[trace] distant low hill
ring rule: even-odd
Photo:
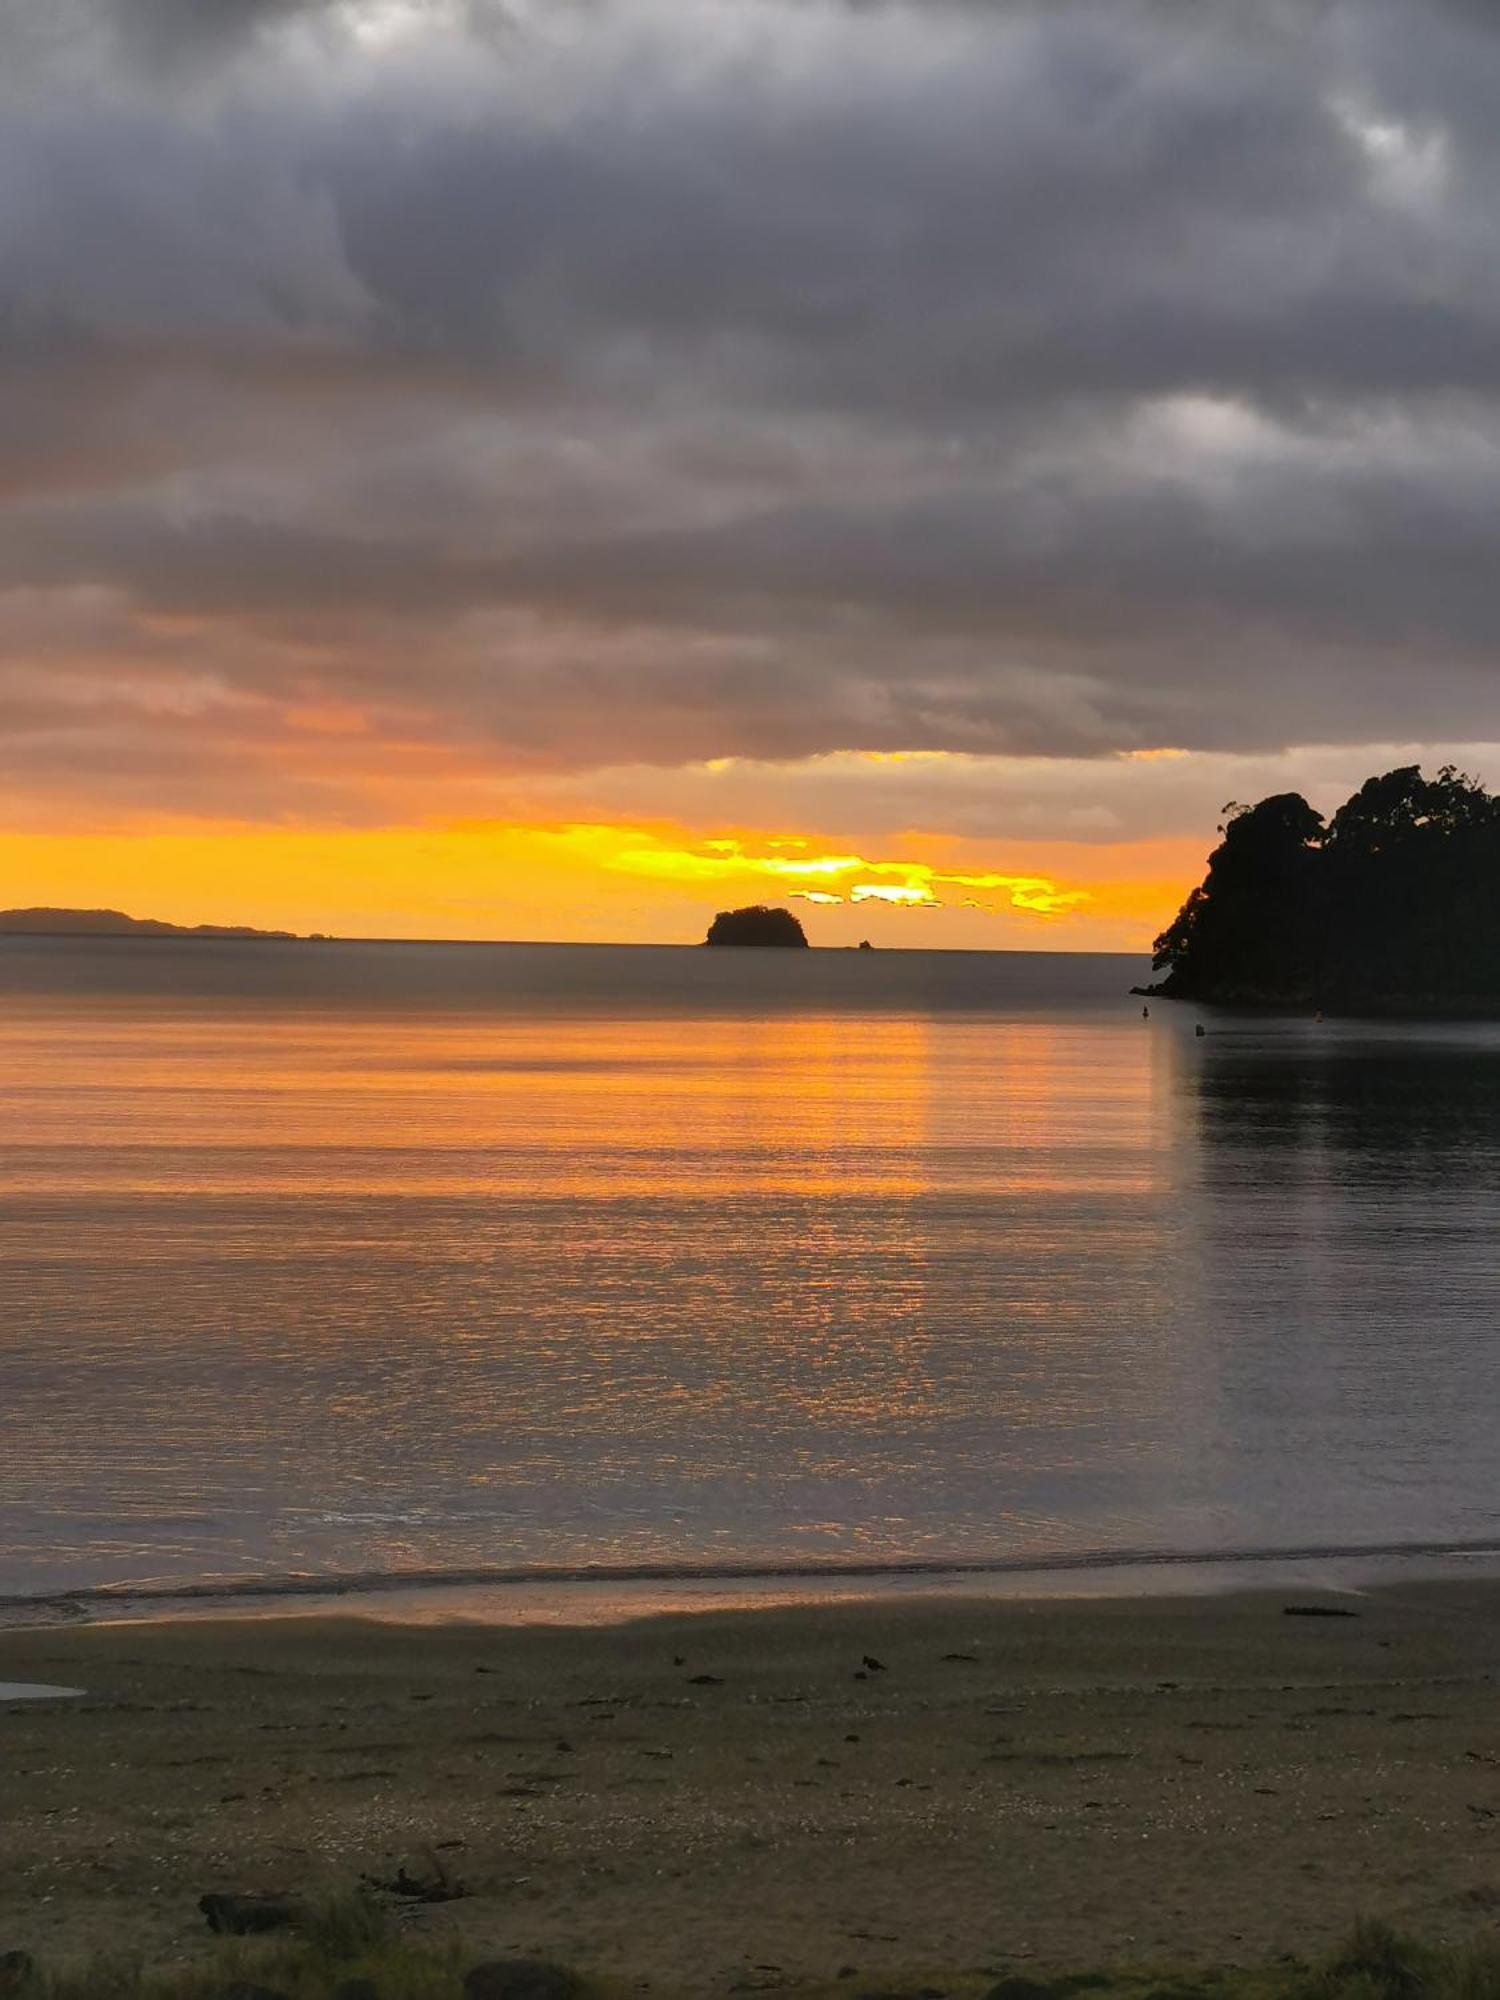
[[[188,927],[161,920],[137,918],[109,909],[87,910],[35,907],[0,911],[0,934],[18,935],[183,937],[293,940],[297,934],[286,931],[256,929],[252,927],[203,924]]]

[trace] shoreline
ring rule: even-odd
[[[864,1986],[968,1972],[1126,1963],[1240,1963],[1320,1948],[1374,1909],[1427,1938],[1464,1939],[1491,1923],[1500,1807],[1500,1583],[1412,1583],[1351,1598],[1303,1588],[1150,1599],[905,1599],[651,1617],[597,1626],[390,1623],[357,1615],[85,1625],[0,1633],[0,1679],[84,1688],[81,1698],[0,1705],[9,1807],[0,1831],[0,1936],[49,1960],[103,1946],[189,1962],[210,1943],[196,1901],[205,1892],[298,1886],[333,1890],[439,1856],[469,1893],[409,1918],[415,1933],[480,1951],[535,1953],[664,1995],[729,1991],[770,1963],[776,1987],[829,1984],[850,1964]]]
[[[147,1581],[0,1595],[0,1633],[101,1625],[314,1617],[326,1615],[370,1616],[381,1622],[426,1623],[452,1618],[485,1624],[618,1624],[644,1617],[847,1603],[981,1601],[1041,1603],[1074,1600],[1145,1602],[1283,1588],[1365,1591],[1393,1584],[1500,1579],[1500,1538],[1272,1546],[1211,1553],[1167,1550],[1097,1550],[1050,1556],[940,1561],[594,1566],[464,1567],[418,1571],[269,1575],[162,1583]]]
[[[1356,1026],[1363,1022],[1380,1025],[1481,1024],[1500,1021],[1500,997],[1478,995],[1445,997],[1436,995],[1305,995],[1169,990],[1158,985],[1134,985],[1128,990],[1131,997],[1165,1001],[1179,1006],[1207,1008],[1231,1017],[1238,1015],[1257,1022],[1269,1019],[1325,1020]]]

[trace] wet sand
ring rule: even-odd
[[[348,1617],[83,1627],[0,1633],[0,1679],[83,1686],[84,1700],[0,1704],[0,1946],[52,1955],[98,1944],[175,1957],[202,1945],[205,1890],[334,1885],[439,1858],[473,1893],[412,1915],[415,1929],[460,1932],[475,1948],[537,1952],[657,1993],[713,1993],[849,1980],[851,1986],[1118,1962],[1243,1962],[1320,1948],[1369,1911],[1445,1939],[1492,1926],[1500,1888],[1500,1584],[1407,1586],[1351,1598],[1279,1593],[1161,1601],[884,1603],[649,1619],[607,1628],[414,1627]],[[1285,1616],[1287,1603],[1354,1609],[1357,1617]]]

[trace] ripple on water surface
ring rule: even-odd
[[[1209,1018],[1205,1039],[1169,1005],[1141,1020],[1134,960],[990,954],[729,954],[502,948],[228,946],[9,940],[0,945],[0,1161],[7,1449],[0,1461],[0,1594],[246,1577],[569,1567],[1033,1563],[1106,1555],[1479,1542],[1497,1533],[1490,1415],[1499,1400],[1500,1039],[1494,1029]]]

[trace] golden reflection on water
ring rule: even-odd
[[[78,1524],[8,1558],[120,1576],[485,1563],[793,1560],[959,1555],[1151,1538],[1128,1455],[1150,1450],[1182,1401],[1170,1213],[1189,1157],[1174,1119],[1177,1044],[1114,1006],[1007,1015],[952,1012],[503,1011],[69,1002],[0,1016],[0,1174],[12,1295],[0,1351],[27,1372],[30,1425],[0,1479],[0,1508]]]
[[[0,951],[0,1373],[7,1399],[0,1467],[0,1590],[147,1577],[581,1565],[696,1567],[1049,1556],[1492,1533],[1500,1239],[1500,1034],[1216,1019],[1200,1041],[1188,1016],[1129,1003],[1119,964],[918,954],[753,956],[353,947],[146,952],[81,946]]]
[[[1160,1043],[1106,1026],[815,1015],[763,1019],[563,1020],[385,1017],[109,1018],[92,1009],[0,1020],[0,1188],[77,1192],[91,1186],[356,1193],[398,1183],[410,1195],[502,1187],[522,1173],[529,1190],[559,1196],[705,1190],[719,1180],[762,1192],[921,1194],[935,1171],[1032,1193],[1159,1186],[1165,1151],[1152,1137],[1161,1110]]]

